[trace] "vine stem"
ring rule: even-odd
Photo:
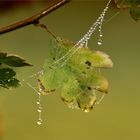
[[[34,24],[32,25],[34,25],[38,24],[40,19],[44,17],[50,13],[66,3],[70,1],[71,0],[57,0],[54,2],[48,7],[44,9],[38,13],[30,17],[25,19],[9,25],[7,26],[1,27],[0,30],[0,34],[2,34],[10,32],[15,30],[26,26]]]

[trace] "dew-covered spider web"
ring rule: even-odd
[[[47,95],[53,93],[60,93],[60,96],[63,102],[70,108],[76,109],[80,109],[85,112],[89,112],[94,107],[101,102],[108,91],[108,82],[106,78],[101,74],[100,69],[103,68],[112,68],[113,64],[109,56],[103,52],[91,50],[88,46],[88,42],[97,29],[99,33],[97,45],[102,46],[103,42],[103,31],[102,29],[105,18],[106,13],[112,0],[109,0],[99,17],[96,20],[91,26],[87,32],[80,40],[75,43],[70,41],[59,38],[55,39],[51,47],[53,49],[49,53],[48,57],[46,61],[43,69],[37,73],[29,77],[24,79],[23,82],[24,82],[37,93],[38,97],[36,104],[37,104],[38,117],[37,124],[40,125],[42,124],[42,110],[41,99],[42,95]],[[38,86],[33,86],[27,79],[36,78],[38,82]],[[98,92],[102,92],[101,97],[97,97]]]

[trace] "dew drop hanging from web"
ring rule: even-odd
[[[42,93],[38,92],[38,99],[36,103],[37,105],[38,118],[37,123],[38,125],[42,125],[43,120],[42,119],[42,109],[41,98],[41,94]]]
[[[36,94],[37,92],[38,97],[36,102],[37,108],[38,117],[36,122],[38,126],[39,125],[42,125],[43,122],[42,117],[42,110],[41,97],[41,93],[42,89],[39,89],[39,92],[37,88],[33,86],[28,82],[27,82],[23,79],[22,81],[26,83],[29,87],[35,91]],[[42,71],[40,71],[36,74],[32,75],[27,79],[30,80],[28,79],[33,78],[39,75],[36,75],[41,73],[42,75]]]

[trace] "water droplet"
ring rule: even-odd
[[[37,73],[39,74],[43,74],[43,70],[42,70]]]
[[[37,124],[40,125],[42,124],[42,110],[41,99],[41,95],[42,94],[38,93],[38,100],[36,102],[37,106],[38,118]]]
[[[40,102],[38,101],[35,103],[38,105],[40,105]]]
[[[40,109],[36,110],[40,113],[43,111]]]
[[[37,108],[41,110],[43,108],[40,106]]]
[[[97,22],[99,22],[99,18],[98,17]]]
[[[101,34],[98,36],[103,37],[103,35]]]
[[[38,125],[42,125],[42,121],[38,120],[37,123]]]
[[[89,109],[85,109],[84,112],[87,113],[91,111]]]
[[[96,44],[101,45],[102,45],[102,42],[100,41]]]
[[[44,90],[40,87],[39,90],[41,92]]]

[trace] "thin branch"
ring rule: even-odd
[[[42,28],[46,30],[51,36],[57,40],[57,38],[53,32],[49,30],[47,26],[46,25],[41,23],[38,21],[38,22],[34,24],[34,25]]]
[[[17,29],[33,24],[37,24],[41,18],[45,17],[47,15],[61,6],[66,3],[70,1],[71,0],[58,0],[54,2],[47,8],[46,8],[38,13],[30,17],[20,21],[7,26],[3,27],[0,28],[0,34],[3,34]]]

